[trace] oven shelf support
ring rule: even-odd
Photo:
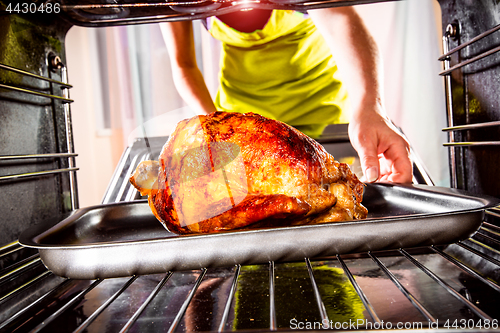
[[[448,122],[448,126],[451,127],[454,125],[453,116],[453,108],[452,89],[451,76],[447,74],[444,79],[445,83],[446,106]],[[456,188],[458,181],[457,177],[456,154],[455,149],[452,147],[449,151],[450,167],[451,187]],[[457,28],[451,24],[447,26],[446,31],[443,37],[443,51],[446,55],[449,51],[450,47],[450,40],[457,36]],[[444,69],[446,70],[450,68],[450,58],[446,56],[443,60]],[[448,137],[449,143],[454,143],[455,141],[453,132],[449,132]]]
[[[76,168],[74,157],[78,155],[74,151],[71,117],[69,104],[73,102],[69,97],[69,89],[73,87],[68,82],[67,68],[62,62],[60,58],[52,53],[48,54],[48,62],[50,70],[55,70],[59,69],[61,72],[61,81],[31,73],[21,69],[9,66],[4,64],[0,64],[0,69],[12,72],[17,74],[44,81],[50,84],[55,84],[60,86],[62,92],[62,96],[47,93],[31,89],[22,88],[0,83],[0,88],[38,96],[61,101],[63,106],[67,149],[67,153],[58,153],[36,154],[0,156],[0,161],[7,160],[27,159],[38,158],[54,158],[63,157],[68,159],[68,168],[63,168],[51,170],[26,173],[10,175],[0,176],[0,181],[5,180],[10,180],[22,178],[34,177],[69,172],[71,210],[78,209],[76,182],[76,172],[79,168]]]

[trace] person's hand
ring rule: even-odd
[[[377,112],[364,112],[362,116],[357,119],[351,121],[349,125],[349,136],[352,144],[358,153],[365,180],[366,182],[385,181],[399,183],[412,183],[412,163],[409,157],[410,150],[408,142],[400,135],[389,120],[381,115]]]

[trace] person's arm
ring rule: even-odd
[[[382,95],[382,71],[377,46],[362,20],[353,7],[339,7],[333,8],[310,10],[308,13],[330,48],[348,92],[351,106],[349,129],[349,136],[352,144],[358,153],[366,181],[371,182],[378,180],[405,183],[412,182],[412,164],[409,158],[409,144],[396,130],[385,114]]]
[[[164,40],[165,40],[170,58],[174,82],[177,89],[182,98],[199,114],[210,113],[216,111],[214,104],[201,72],[197,66],[192,25],[191,21],[181,21],[177,22],[161,23],[160,26]]]

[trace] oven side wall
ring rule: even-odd
[[[452,72],[453,118],[453,126],[493,122],[500,120],[500,53],[496,52],[484,58]],[[482,144],[473,146],[467,145],[451,148],[455,150],[456,158],[449,161],[456,164],[457,176],[456,183],[458,187],[477,194],[485,194],[500,197],[500,126],[492,126],[478,129],[454,131],[454,142],[482,142]],[[450,39],[450,50],[493,28],[500,23],[500,5],[499,1],[483,0],[438,0],[442,10],[443,35],[449,24],[453,24],[457,29],[457,36]],[[500,45],[500,32],[497,31],[465,48],[451,56],[451,67],[461,62],[468,60]],[[486,142],[496,142],[496,144],[483,144]]]
[[[18,89],[24,89],[62,97],[62,88],[58,85],[1,67],[0,72],[0,149],[0,246],[15,241],[23,230],[40,221],[68,211],[71,207],[69,197],[69,176],[68,172],[34,176],[28,174],[50,170],[64,169],[68,167],[68,159],[58,157],[12,158],[19,155],[67,153],[63,105],[61,101],[24,92]],[[69,28],[68,24],[55,16],[47,14],[21,16],[14,14],[0,16],[0,64],[52,79],[61,81],[60,71],[53,72],[49,70],[48,55],[52,53],[58,56],[65,62],[64,45],[64,36]],[[7,2],[0,2],[0,9],[5,10]]]

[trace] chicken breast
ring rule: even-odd
[[[208,233],[247,227],[263,227],[341,221],[366,218],[368,212],[362,204],[363,185],[345,164],[337,162],[320,144],[287,124],[252,113],[246,114],[218,112],[204,116],[197,116],[180,122],[164,146],[157,162],[151,161],[142,162],[129,180],[144,195],[148,195],[149,204],[154,214],[168,230],[177,233]]]

